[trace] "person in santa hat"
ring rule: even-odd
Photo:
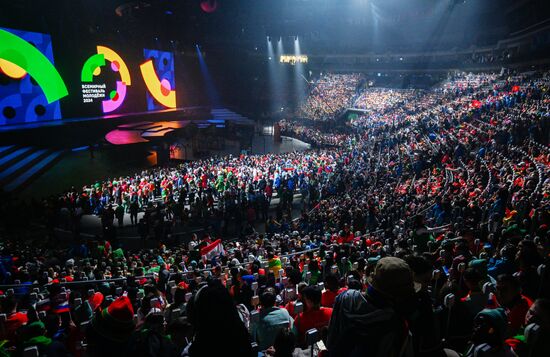
[[[86,332],[86,336],[88,344],[87,352],[92,356],[123,355],[127,347],[128,342],[135,328],[134,315],[134,310],[131,301],[127,296],[123,295],[115,300],[105,309],[101,311],[97,311],[90,326]]]

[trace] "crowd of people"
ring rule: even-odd
[[[307,123],[304,121],[291,120],[287,119],[283,119],[277,122],[281,131],[281,135],[292,137],[308,143],[315,147],[336,146],[341,146],[349,140],[354,138],[350,134],[350,130],[334,130],[330,133],[316,126],[311,122]]]
[[[171,233],[174,227],[207,227],[217,234],[235,233],[241,236],[254,231],[254,222],[268,219],[270,203],[274,197],[279,201],[275,215],[280,223],[286,225],[291,221],[291,213],[295,190],[301,192],[301,201],[304,208],[310,207],[326,195],[337,157],[338,152],[321,148],[315,151],[293,152],[282,154],[248,155],[217,157],[143,171],[134,175],[107,179],[85,186],[80,190],[73,187],[60,195],[49,197],[36,209],[47,225],[71,229],[75,235],[79,234],[83,215],[94,214],[100,217],[106,236],[112,240],[116,239],[116,226],[137,225],[143,238],[151,236],[160,239]]]
[[[353,108],[362,109],[378,113],[382,113],[396,106],[403,105],[408,101],[415,98],[420,91],[411,89],[397,89],[375,88],[368,88],[359,95],[353,104]]]
[[[21,354],[34,347],[41,355],[232,356],[296,356],[300,355],[347,356],[549,356],[550,350],[550,273],[547,268],[550,250],[550,151],[548,144],[550,109],[550,72],[509,74],[457,74],[432,90],[414,92],[406,101],[376,105],[369,118],[379,118],[375,126],[365,117],[363,125],[306,126],[287,120],[285,133],[315,142],[316,149],[303,152],[208,159],[101,182],[78,191],[73,189],[45,205],[57,225],[76,212],[104,215],[107,227],[113,224],[111,210],[121,207],[180,204],[171,214],[212,226],[216,222],[248,222],[239,239],[225,240],[223,226],[183,243],[165,245],[161,235],[158,248],[133,250],[114,242],[107,233],[101,240],[75,241],[68,250],[7,239],[1,247],[0,323],[4,353]],[[262,217],[237,213],[257,209],[257,202],[267,202]],[[257,220],[265,221],[265,233],[256,233],[251,224]],[[293,218],[291,208],[300,205],[302,215]],[[394,102],[390,95],[379,99]]]
[[[346,108],[352,104],[352,98],[356,93],[362,77],[359,73],[344,74],[332,73],[325,73],[316,81],[313,87],[310,91],[305,101],[301,105],[298,111],[298,116],[314,120],[326,121],[332,119],[339,114]]]

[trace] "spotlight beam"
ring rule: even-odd
[[[305,89],[304,82],[302,81],[303,77],[305,80],[304,71],[304,64],[300,61],[296,61],[294,68],[294,82],[296,97],[298,100],[298,104],[304,100],[305,96]],[[296,36],[294,42],[294,55],[298,58],[301,54],[300,44],[298,36]]]
[[[280,91],[280,87],[279,78],[277,74],[277,66],[278,60],[275,56],[273,45],[273,40],[272,42],[268,36],[267,41],[267,51],[268,55],[267,59],[268,73],[268,81],[270,108],[271,112],[276,112],[280,107],[280,106],[277,100]]]
[[[196,45],[196,48],[200,67],[201,73],[205,82],[208,97],[211,105],[215,108],[219,108],[221,105],[219,95],[213,80],[211,76],[206,63],[204,59],[201,51],[199,45]]]

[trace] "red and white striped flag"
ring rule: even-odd
[[[206,246],[202,248],[201,248],[200,252],[203,259],[210,260],[215,257],[225,253],[221,239],[217,239],[217,240]]]

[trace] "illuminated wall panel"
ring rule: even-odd
[[[68,94],[65,84],[54,66],[54,61],[51,37],[47,34],[3,28],[0,28],[0,125],[28,123],[43,121],[59,120],[62,116],[59,100]]]
[[[148,90],[146,96],[148,110],[156,110],[168,108],[176,108],[175,74],[174,69],[174,56],[172,52],[160,51],[158,50],[144,49],[144,54],[145,62],[140,65],[140,69],[143,79]]]

